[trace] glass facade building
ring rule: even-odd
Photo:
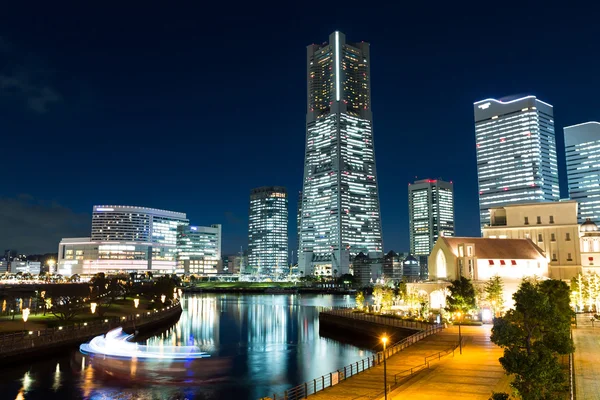
[[[344,33],[334,31],[329,38],[329,43],[307,46],[307,107],[305,156],[300,225],[299,271],[304,274],[330,275],[348,273],[351,258],[360,253],[382,252],[382,240],[379,199],[373,140],[370,83],[370,61],[369,44],[364,42],[354,43],[347,42]]]
[[[474,108],[480,215],[480,220],[482,227],[489,224],[490,216],[488,208],[520,203],[559,201],[559,188],[553,110],[552,106],[532,96],[512,99],[487,99],[474,103]]]
[[[569,198],[578,202],[578,220],[580,224],[589,219],[596,223],[600,223],[600,122],[588,122],[571,126],[564,128],[565,145]]]
[[[177,238],[178,264],[178,268],[187,274],[208,275],[214,275],[218,273],[221,266],[221,225],[217,224],[209,227],[182,225],[178,227]]]
[[[161,272],[177,272],[177,231],[179,226],[185,226],[189,224],[186,214],[182,213],[143,207],[112,205],[93,206],[91,236],[84,238],[65,238],[59,243],[58,268],[61,274],[67,275],[75,273],[88,275],[100,272],[109,272],[151,270]]]
[[[453,183],[440,180],[428,179],[416,181],[408,187],[409,196],[408,200],[409,206],[410,248],[410,253],[417,256],[428,256],[439,236],[455,236],[454,209]]]
[[[248,262],[254,273],[272,276],[284,273],[288,268],[288,199],[285,187],[261,187],[252,190],[250,196]]]

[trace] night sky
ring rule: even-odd
[[[186,212],[193,225],[223,223],[223,252],[232,253],[247,245],[249,189],[265,185],[286,185],[290,196],[290,251],[295,247],[297,193],[302,186],[306,104],[305,45],[326,41],[333,30],[345,32],[349,41],[370,41],[374,134],[385,250],[408,250],[407,184],[416,177],[452,180],[455,185],[457,235],[479,235],[473,101],[528,93],[554,105],[562,197],[567,197],[562,127],[600,118],[600,85],[598,5],[558,7],[549,2],[476,2],[464,7],[458,2],[417,2],[390,7],[378,2],[302,2],[297,5],[219,2],[177,8],[173,2],[121,2],[115,7],[93,7],[86,2],[61,8],[48,1],[33,5],[3,4],[0,14],[0,125],[2,160],[0,194],[0,248],[29,253],[56,251],[60,237],[89,236],[92,204],[129,204]]]

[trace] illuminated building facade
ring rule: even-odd
[[[578,222],[582,223],[589,219],[594,222],[600,223],[600,122],[587,122],[564,128],[565,146],[567,169],[568,186],[570,199],[575,200],[579,203]]]
[[[162,272],[177,272],[177,228],[189,224],[186,214],[182,213],[143,207],[109,205],[111,206],[93,206],[91,237],[63,239],[59,244],[58,259],[58,272],[64,275],[77,274],[94,274],[98,272],[113,272],[122,271],[129,272],[147,270]]]
[[[216,275],[219,271],[221,263],[221,224],[216,224],[209,227],[199,226],[179,225],[177,234],[178,270],[183,269],[184,274],[194,274],[203,276],[208,275]]]
[[[364,42],[354,43],[347,42],[344,33],[334,31],[329,38],[329,43],[307,46],[307,99],[306,142],[300,228],[299,271],[303,274],[331,275],[349,273],[350,259],[361,252],[365,254],[382,253],[382,240],[379,199],[373,140],[370,83],[370,61],[369,44]]]
[[[439,236],[455,236],[453,183],[434,179],[425,179],[416,181],[408,186],[409,198],[410,253],[416,256],[425,256],[424,259],[428,256]]]
[[[520,203],[559,201],[559,187],[553,113],[553,107],[531,95],[520,98],[503,100],[487,99],[474,103],[474,109],[479,192],[480,220],[482,227],[488,224],[490,219],[489,208]]]
[[[248,263],[253,272],[263,275],[278,275],[288,270],[288,200],[286,188],[275,186],[273,187],[262,187],[251,190],[249,214],[249,230]]]

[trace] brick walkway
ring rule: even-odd
[[[428,399],[451,398],[459,398],[463,400],[477,399],[488,400],[492,391],[503,391],[510,392],[509,382],[498,361],[503,351],[489,341],[489,337],[491,326],[479,327],[465,327],[461,327],[465,340],[462,357],[456,349],[454,357],[450,354],[438,361],[432,361],[429,369],[425,369],[417,373],[388,395],[388,399]],[[411,368],[423,364],[426,356],[448,349],[458,341],[458,328],[452,326],[443,332],[428,337],[389,358],[387,362],[387,373],[388,385],[394,384],[394,375]],[[351,400],[383,399],[383,365],[379,365],[318,393],[309,397],[310,399]]]
[[[576,395],[577,400],[600,399],[600,321],[595,321],[593,327],[590,321],[591,315],[586,314],[582,315],[577,315],[577,328],[573,329],[573,338],[575,346],[574,361],[574,368]]]

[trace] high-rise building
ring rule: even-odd
[[[423,260],[428,256],[439,236],[455,236],[454,208],[453,183],[435,179],[425,179],[423,180],[418,180],[408,186],[409,198],[408,197],[409,209],[410,243],[410,253],[416,256],[424,256]]]
[[[356,43],[347,42],[344,34],[336,31],[330,35],[328,43],[308,45],[307,50],[307,101],[306,138],[300,238],[299,271],[304,274],[333,275],[335,270],[340,274],[349,273],[350,259],[361,252],[366,254],[383,252],[379,199],[373,140],[372,125],[369,44],[364,42]]]
[[[559,187],[553,113],[553,106],[538,99],[534,95],[512,99],[487,99],[474,103],[474,111],[479,191],[480,221],[482,226],[489,224],[490,217],[489,208],[527,202],[559,201]]]
[[[249,266],[260,275],[278,275],[287,270],[288,252],[288,201],[286,188],[275,186],[273,187],[262,187],[251,190],[249,217],[249,235],[248,258]]]
[[[177,227],[190,224],[185,213],[175,212],[144,207],[109,205],[93,206],[91,237],[77,238],[65,238],[59,243],[58,260],[58,270],[62,275],[81,274],[93,274],[99,272],[105,272],[150,270],[162,272],[177,272]]]
[[[177,246],[179,269],[183,269],[185,274],[213,275],[219,272],[221,260],[221,225],[217,224],[209,227],[182,225],[178,227],[177,238]]]
[[[577,201],[579,205],[578,214],[578,222],[583,223],[587,219],[600,224],[600,122],[587,122],[581,124],[570,126],[564,128],[565,146],[567,169],[568,186],[570,199]]]

